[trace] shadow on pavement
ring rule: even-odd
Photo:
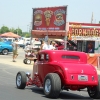
[[[61,100],[65,99],[63,100],[68,99],[68,100],[71,99],[69,100],[74,99],[81,99],[90,100],[94,100],[89,97],[85,97],[77,94],[71,93],[66,92],[68,91],[64,92],[66,91],[62,91],[60,94],[58,99],[63,99]],[[31,88],[25,88],[27,89],[31,89],[32,91],[33,92],[39,94],[40,94],[44,97],[46,98],[43,91],[43,88],[33,87],[29,87]]]

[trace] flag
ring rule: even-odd
[[[93,21],[93,13],[92,11],[91,22],[92,24]]]

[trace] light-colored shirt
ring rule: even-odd
[[[45,50],[53,50],[54,48],[52,45],[44,44],[42,49]]]
[[[11,45],[13,46],[13,50],[17,50],[17,43],[15,42]]]

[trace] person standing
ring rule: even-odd
[[[44,45],[46,44],[44,43],[46,42],[42,41],[41,42],[40,50],[42,50]]]
[[[23,41],[23,49],[24,49],[26,44],[25,43],[25,38]]]
[[[13,62],[17,62],[14,60],[17,58],[18,54],[18,46],[17,41],[18,43],[18,39],[15,39],[15,41],[12,45],[13,49]]]
[[[48,39],[47,44],[43,45],[42,50],[54,50],[54,48],[51,44],[50,46],[50,39],[49,41]]]
[[[51,45],[53,46],[53,50],[57,50],[56,45],[56,44],[53,40]]]

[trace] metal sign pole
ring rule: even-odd
[[[32,25],[29,27],[31,27],[30,31],[31,35],[31,43],[29,44],[33,45],[32,44],[33,35],[32,37],[32,31],[34,28],[34,22],[33,24],[34,20],[34,9],[32,7],[32,20],[31,18],[32,21],[30,25]]]
[[[67,34],[69,25],[67,24],[65,26],[65,40],[64,38],[65,42],[65,46],[64,49],[67,50]],[[68,7],[67,5],[66,10],[66,15],[67,17],[67,13],[68,9],[67,11]],[[66,17],[66,21],[67,23],[67,18]]]

